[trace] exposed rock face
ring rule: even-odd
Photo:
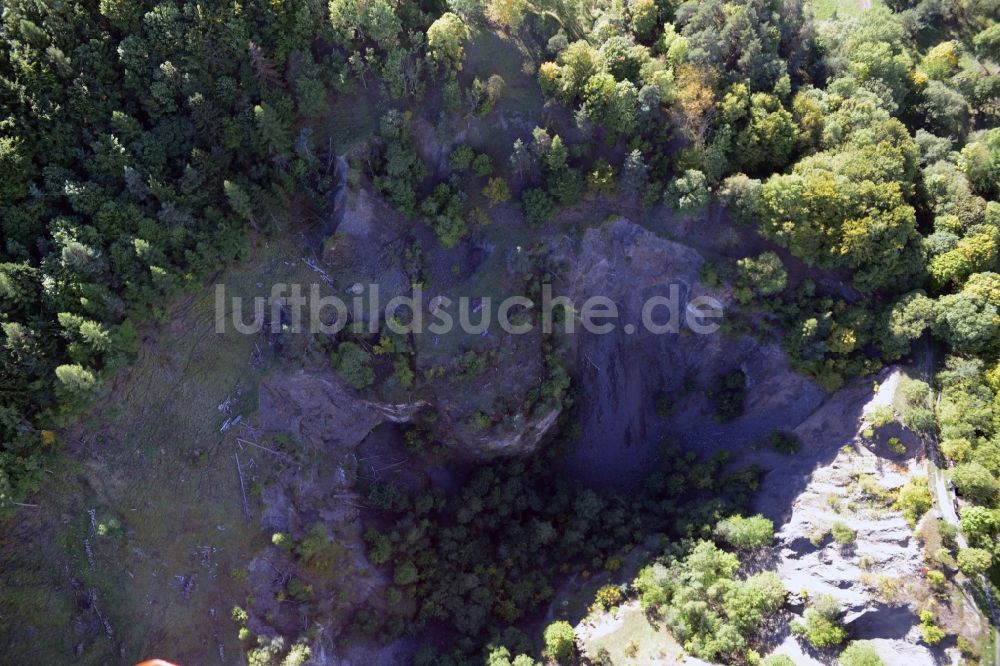
[[[863,416],[876,402],[890,400],[896,375],[885,373],[882,393],[873,397],[870,381],[860,380],[831,396],[793,371],[781,349],[752,339],[691,331],[687,315],[693,299],[711,295],[724,307],[730,302],[727,291],[711,292],[697,282],[703,258],[691,248],[664,239],[622,218],[585,232],[582,240],[551,239],[547,247],[552,259],[566,267],[556,287],[579,307],[590,296],[605,296],[617,306],[618,316],[612,333],[596,334],[579,330],[568,338],[581,403],[582,433],[566,461],[571,473],[594,485],[627,485],[636,481],[655,465],[661,438],[672,434],[682,446],[708,454],[725,448],[736,453],[735,464],[759,464],[766,472],[756,506],[780,527],[772,564],[793,595],[793,610],[802,613],[805,599],[794,596],[829,593],[840,599],[853,638],[873,639],[887,664],[941,664],[956,659],[955,649],[930,648],[920,643],[915,610],[932,595],[924,582],[922,548],[901,516],[885,503],[873,505],[858,482],[859,474],[890,491],[921,469],[919,441],[901,431],[909,453],[895,460],[860,447],[841,452],[842,445],[854,442]],[[440,440],[474,458],[532,451],[557,420],[560,408],[521,410],[524,396],[546,376],[540,337],[488,333],[467,338],[421,338],[415,342],[415,367],[420,375],[434,377],[409,390],[381,399],[351,391],[330,369],[314,369],[273,376],[261,386],[259,415],[264,428],[289,433],[326,461],[266,490],[266,528],[302,534],[306,524],[303,513],[328,525],[344,548],[344,565],[353,583],[336,616],[362,604],[387,580],[365,560],[353,487],[358,470],[357,449],[380,424],[409,422],[426,408],[438,414],[431,426]],[[411,280],[402,259],[411,240],[406,224],[381,201],[363,192],[347,195],[342,220],[323,254],[338,289],[349,291],[355,283],[379,283],[383,300],[409,292]],[[499,294],[518,293],[523,267],[519,252],[483,246],[456,249],[469,261],[464,272],[441,269],[455,258],[438,250],[427,268],[427,293],[473,293],[485,285]],[[717,422],[707,396],[722,375],[737,370],[746,377],[747,399],[742,415],[728,423]],[[429,371],[453,360],[467,348],[492,355],[488,369],[471,379],[452,369],[444,378]],[[804,445],[794,457],[753,446],[775,429],[795,430]],[[948,600],[948,617],[965,618],[955,630],[976,636],[978,613],[960,593]],[[815,545],[809,539],[840,520],[858,533],[854,547],[843,548],[826,538]],[[809,653],[787,632],[776,647],[799,664],[823,664],[826,657]],[[468,426],[469,415],[499,403],[510,412],[504,421],[479,430]],[[666,333],[649,331],[642,321],[643,305],[654,296],[664,299],[652,318],[661,325],[671,313],[677,328]],[[268,591],[272,576],[263,557],[250,566],[254,583]],[[355,655],[332,659],[329,663],[362,663],[382,648],[367,646]],[[663,392],[680,397],[669,414],[657,413],[656,395]],[[290,634],[302,628],[273,608],[276,627]]]
[[[792,500],[790,515],[776,535],[774,568],[793,596],[798,614],[804,610],[806,598],[828,593],[840,601],[844,609],[843,620],[854,640],[872,640],[884,663],[928,666],[960,662],[958,651],[953,647],[925,645],[920,639],[918,611],[932,603],[948,633],[958,633],[973,641],[986,629],[972,601],[949,583],[947,595],[935,595],[925,581],[926,565],[922,545],[900,513],[892,505],[895,490],[915,475],[927,475],[921,441],[912,433],[891,425],[886,428],[900,437],[908,453],[894,456],[882,450],[881,443],[863,445],[857,436],[862,415],[870,413],[877,404],[890,405],[901,374],[897,367],[880,373],[881,385],[875,394],[855,388],[843,389],[795,430],[807,442],[821,442],[837,451],[832,460],[824,463],[818,451],[810,456],[820,464],[809,474],[804,490]],[[825,657],[805,649],[800,641],[788,635],[775,650],[790,656],[796,664],[827,664]],[[845,547],[835,543],[826,532],[838,521],[856,532],[856,542]],[[765,480],[765,491],[757,500],[759,504],[768,498],[768,484],[782,486],[782,471],[775,469]],[[828,424],[840,424],[839,432],[827,430]],[[843,433],[843,428],[853,424],[852,433]],[[775,507],[760,505],[766,511]]]
[[[873,392],[871,380],[861,379],[830,396],[803,418],[793,412],[781,413],[782,426],[800,436],[803,446],[796,455],[784,455],[765,449],[744,449],[734,464],[758,463],[767,471],[754,507],[774,520],[778,530],[772,552],[754,565],[776,571],[790,594],[791,620],[801,619],[809,599],[828,593],[840,601],[851,640],[870,640],[886,665],[935,666],[960,663],[960,654],[952,641],[931,647],[920,640],[918,610],[933,607],[937,621],[951,635],[960,635],[974,645],[990,631],[981,614],[960,586],[949,580],[943,592],[934,593],[926,581],[925,547],[893,504],[895,490],[913,476],[927,474],[921,439],[895,423],[878,431],[875,441],[862,442],[859,435],[864,417],[880,405],[891,405],[902,375],[899,368],[887,368],[877,377],[879,389]],[[788,627],[769,640],[768,651],[789,655],[797,666],[817,666],[834,662],[834,652],[816,652],[791,634]],[[605,614],[583,620],[576,629],[588,650],[607,641],[606,634],[621,630],[635,636],[636,627],[622,628],[623,621]],[[844,546],[835,543],[828,532],[837,521],[855,531],[855,543]],[[666,654],[672,648],[673,640],[654,631],[646,640],[643,651],[654,645]],[[900,439],[907,453],[893,454],[884,443],[890,435]],[[676,663],[701,664],[701,660],[675,658]],[[787,399],[779,396],[766,398],[764,404]],[[933,509],[923,520],[932,522],[937,514]],[[628,606],[619,612],[628,617]]]
[[[338,288],[347,299],[354,295],[370,296],[369,285],[377,285],[382,305],[392,298],[409,292],[410,281],[402,267],[401,259],[407,248],[408,234],[399,214],[383,201],[363,189],[357,192],[347,191],[343,202],[338,226],[324,247],[323,259]],[[364,290],[355,294],[355,285],[361,286]],[[362,312],[366,315],[371,315],[366,307]]]
[[[582,433],[568,461],[572,473],[592,484],[621,486],[635,483],[655,465],[661,439],[671,435],[686,448],[708,453],[724,448],[741,450],[760,440],[776,428],[793,428],[823,401],[826,392],[793,371],[781,349],[744,336],[734,338],[721,332],[699,333],[698,324],[718,323],[722,320],[687,320],[693,302],[709,296],[724,308],[731,302],[728,292],[710,290],[698,283],[702,255],[688,247],[662,238],[625,219],[620,219],[586,232],[579,249],[564,252],[569,265],[568,290],[578,304],[593,296],[606,296],[616,303],[620,316],[615,331],[605,334],[577,333],[575,368],[580,380]],[[747,379],[748,399],[742,416],[723,424],[713,419],[712,408],[703,393],[714,388],[722,374],[740,369]],[[643,307],[654,298],[665,299],[650,312],[653,323],[661,325],[675,317],[676,330],[652,333],[643,322]],[[657,395],[667,393],[678,399],[670,415],[657,414]]]
[[[416,388],[398,393],[392,401],[372,402],[385,415],[391,402],[431,408],[440,417],[428,425],[440,440],[467,455],[485,457],[532,451],[561,413],[557,405],[528,412],[523,408],[524,395],[544,380],[545,369],[540,335],[506,336],[497,330],[467,336],[460,331],[440,336],[426,331],[414,336],[414,365],[421,378]],[[347,193],[339,226],[324,246],[324,263],[336,289],[349,300],[358,295],[363,303],[363,322],[381,318],[391,298],[412,295],[412,282],[422,282],[424,320],[431,323],[435,297],[494,296],[494,305],[504,295],[520,293],[521,267],[487,247],[463,245],[446,252],[435,241],[424,237],[427,230],[413,225],[365,189]],[[494,358],[480,376],[464,379],[461,368],[455,367],[462,353],[470,349]],[[469,420],[478,412],[488,412],[505,411],[503,421],[488,427],[469,427]],[[424,249],[420,276],[408,274],[414,268],[406,264],[406,253],[419,243]],[[409,421],[414,412],[405,408],[390,420]],[[378,309],[373,311],[373,285],[378,288]],[[451,313],[457,330],[459,320],[455,307]]]
[[[264,429],[286,432],[313,447],[321,447],[330,453],[339,452],[351,453],[365,436],[386,417],[382,409],[391,408],[393,414],[402,416],[418,408],[419,404],[404,406],[387,406],[360,400],[332,371],[300,370],[291,374],[279,374],[271,377],[261,384],[258,413]]]

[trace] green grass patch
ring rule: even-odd
[[[206,290],[175,305],[168,324],[144,330],[138,360],[119,377],[114,388],[72,430],[62,433],[69,455],[51,471],[41,492],[30,501],[39,507],[22,509],[3,527],[0,545],[0,617],[5,625],[0,651],[12,663],[134,663],[155,656],[179,663],[218,663],[220,643],[228,661],[238,658],[237,628],[228,617],[230,607],[247,596],[239,575],[268,537],[256,528],[260,510],[251,494],[252,523],[245,520],[234,457],[234,431],[220,433],[225,416],[217,406],[232,397],[231,415],[251,416],[256,406],[256,386],[268,367],[256,368],[249,362],[256,338],[237,333],[215,334],[214,290]],[[312,281],[316,278],[299,259],[299,249],[288,240],[262,244],[248,263],[222,273],[230,294],[248,297],[266,293],[273,281]],[[240,453],[244,467],[256,455]]]

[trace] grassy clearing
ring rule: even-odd
[[[665,629],[655,627],[648,621],[636,602],[617,609],[617,619],[612,621],[606,628],[611,630],[604,633],[598,631],[596,636],[585,642],[584,649],[591,658],[596,657],[601,648],[606,649],[610,655],[613,663],[629,664],[681,663],[683,659],[683,650]]]
[[[234,458],[233,432],[219,433],[225,417],[217,405],[233,397],[231,415],[250,416],[256,405],[256,385],[266,368],[254,369],[248,361],[256,338],[235,333],[215,334],[214,290],[209,289],[176,305],[168,325],[145,330],[138,360],[72,432],[63,433],[70,453],[34,501],[40,508],[25,508],[2,530],[0,616],[6,628],[0,648],[8,663],[68,663],[97,664],[140,661],[155,656],[182,663],[216,663],[221,648],[232,659],[240,650],[228,610],[245,595],[238,573],[265,540],[256,527],[244,519]],[[293,239],[260,245],[249,262],[222,275],[230,295],[262,295],[275,280],[311,282],[315,277],[299,260]],[[96,528],[112,519],[121,526],[102,537]],[[240,454],[244,466],[250,465],[251,453]]]

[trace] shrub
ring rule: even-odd
[[[272,544],[284,551],[290,551],[294,546],[294,540],[286,534],[278,532],[272,535]]]
[[[919,380],[911,380],[904,383],[902,387],[902,392],[904,399],[909,406],[926,406],[931,395],[930,388],[927,383]]]
[[[717,389],[713,392],[711,397],[715,407],[715,418],[720,421],[728,421],[736,418],[743,412],[745,399],[746,378],[743,372],[738,369],[723,376]]]
[[[761,666],[795,666],[794,661],[786,655],[782,654],[775,654],[769,656],[761,662]]]
[[[290,597],[296,601],[301,602],[307,601],[312,598],[314,591],[313,586],[298,578],[293,578],[288,582],[287,589]]]
[[[902,513],[911,527],[931,508],[932,501],[926,478],[922,477],[911,477],[907,483],[900,487],[897,493],[896,505]]]
[[[919,615],[920,621],[919,627],[923,641],[930,645],[935,645],[941,642],[946,635],[943,629],[935,623],[934,614],[929,610],[922,610]]]
[[[992,556],[990,552],[983,549],[970,547],[961,549],[958,554],[957,561],[959,569],[968,576],[972,577],[980,575],[986,572],[990,567],[992,563]]]
[[[547,654],[552,658],[558,661],[567,661],[572,657],[575,652],[575,642],[576,638],[572,627],[567,621],[556,621],[551,623],[545,628],[543,636]]]
[[[878,405],[871,413],[868,417],[868,422],[875,428],[880,428],[892,422],[895,418],[895,414],[892,408],[887,405]]]
[[[989,470],[976,462],[957,465],[952,472],[952,479],[959,493],[972,501],[986,505],[993,505],[1000,490],[1000,486]]]
[[[736,515],[719,522],[716,528],[716,535],[731,546],[742,549],[758,548],[770,544],[774,537],[774,527],[772,521],[759,514],[748,518]]]
[[[482,191],[483,195],[490,201],[491,205],[495,205],[510,200],[510,191],[506,180],[501,177],[494,177],[489,179]]]
[[[776,430],[767,437],[767,444],[776,451],[789,455],[796,453],[799,449],[801,445],[801,441],[797,435],[791,432]]]
[[[618,586],[610,585],[605,585],[598,589],[595,598],[595,604],[601,608],[607,610],[620,604],[624,597],[622,591]]]
[[[973,449],[971,442],[967,439],[963,437],[957,438],[946,438],[940,443],[940,448],[945,457],[956,463],[961,463],[967,461],[971,454]]]
[[[323,523],[317,522],[312,525],[307,534],[298,545],[296,552],[305,564],[324,569],[330,563],[325,556],[332,542]]]
[[[577,169],[563,168],[548,175],[547,182],[549,194],[562,206],[572,205],[578,202],[583,194],[584,182],[582,174]]]
[[[345,342],[340,345],[331,359],[335,368],[345,381],[357,390],[361,390],[374,384],[375,376],[370,354],[358,345],[352,342]]]
[[[741,281],[745,283],[760,295],[773,295],[785,289],[788,275],[780,258],[776,253],[769,251],[761,254],[756,257],[748,257],[738,260],[737,264],[740,272]]]
[[[665,203],[685,215],[697,213],[708,205],[711,199],[711,189],[703,172],[696,170],[688,170],[671,182],[665,195]]]
[[[944,573],[938,570],[931,570],[926,574],[926,578],[930,586],[934,591],[939,592],[943,591],[946,579]]]
[[[411,561],[407,561],[395,567],[393,577],[393,583],[401,587],[415,583],[419,577],[418,571],[415,565]]]
[[[831,534],[835,542],[843,546],[849,545],[854,543],[856,539],[856,532],[843,522],[837,521],[831,526]]]
[[[829,529],[816,527],[809,536],[809,541],[813,547],[818,548],[822,545],[829,533]]]
[[[471,167],[476,176],[485,177],[492,175],[493,171],[493,165],[492,161],[488,155],[484,153],[481,153],[472,160]]]
[[[555,210],[553,199],[543,190],[534,188],[525,191],[522,196],[522,203],[527,225],[534,228],[540,228],[550,220]]]
[[[936,424],[934,412],[930,409],[923,407],[911,407],[904,410],[902,416],[902,422],[908,428],[916,432],[928,432],[932,431]]]
[[[465,144],[462,144],[454,149],[449,156],[449,163],[452,169],[461,172],[468,170],[472,164],[475,154],[472,148]]]
[[[839,666],[883,666],[884,662],[878,655],[875,649],[870,643],[856,641],[849,644],[847,648],[843,651],[838,659]]]
[[[847,632],[840,622],[842,610],[836,599],[829,595],[820,595],[806,610],[804,616],[804,622],[794,622],[791,627],[794,634],[804,637],[813,647],[821,649],[841,644],[847,637]]]
[[[596,195],[610,195],[614,193],[616,184],[615,181],[614,171],[610,164],[603,160],[597,160],[594,164],[592,170],[586,174],[586,186],[589,193]]]
[[[465,196],[443,183],[438,185],[428,197],[421,203],[420,211],[426,220],[433,228],[442,246],[446,248],[454,247],[468,232],[465,213]]]
[[[392,558],[392,543],[389,537],[373,528],[369,528],[364,536],[367,546],[367,557],[372,564],[379,565],[387,563]]]

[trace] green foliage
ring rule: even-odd
[[[289,535],[279,532],[272,535],[272,544],[282,550],[289,551],[293,548],[295,544],[293,539]]]
[[[838,663],[841,666],[884,666],[884,663],[871,643],[860,641],[854,641],[848,645],[838,658]]]
[[[743,413],[746,394],[746,377],[741,369],[737,369],[721,377],[716,388],[710,394],[710,398],[713,403],[716,419],[720,421],[731,421]]]
[[[296,554],[307,564],[322,564],[322,559],[331,543],[331,540],[328,534],[325,526],[321,523],[315,523],[310,528],[305,538],[303,538],[296,548]]]
[[[344,342],[339,345],[336,351],[331,357],[332,364],[339,374],[355,389],[362,390],[372,385],[376,379],[370,354],[357,344],[352,342]]]
[[[795,665],[791,658],[783,654],[775,654],[766,658],[761,662],[761,666],[795,666]]]
[[[804,622],[795,621],[792,625],[792,632],[803,637],[815,648],[822,649],[843,643],[847,637],[847,632],[841,623],[842,610],[838,601],[830,595],[820,595],[811,602],[804,615]]]
[[[688,170],[671,182],[667,189],[665,200],[667,204],[677,209],[679,213],[686,215],[692,215],[699,212],[707,206],[711,197],[711,191],[704,173],[697,170]]]
[[[449,157],[449,163],[452,169],[461,172],[467,171],[470,167],[475,156],[475,152],[471,147],[466,144],[461,144],[453,149]]]
[[[619,605],[624,598],[624,595],[620,587],[612,585],[606,585],[598,589],[595,595],[595,605],[604,610],[608,610]]]
[[[544,631],[544,640],[546,652],[549,656],[557,661],[562,662],[569,660],[576,651],[575,640],[575,635],[572,627],[567,621],[556,621],[549,624]]]
[[[753,549],[762,547],[770,544],[774,537],[774,526],[770,520],[758,514],[747,518],[737,515],[726,519],[718,523],[715,530],[716,536],[729,545],[739,549]]]
[[[286,649],[285,639],[279,636],[269,638],[262,636],[257,636],[257,647],[248,650],[246,657],[248,666],[304,666],[312,651],[305,643],[299,642]]]
[[[646,186],[648,181],[648,168],[640,150],[633,150],[626,157],[621,169],[619,179],[619,185],[622,191],[630,195],[635,196],[641,193]]]
[[[988,546],[992,539],[992,535],[997,532],[998,524],[998,517],[994,510],[978,506],[966,506],[961,509],[960,516],[961,531],[974,546]]]
[[[854,530],[841,521],[835,521],[831,527],[830,532],[835,542],[843,546],[849,545],[854,543],[856,539],[856,534]]]
[[[555,211],[555,205],[551,198],[544,190],[538,189],[527,189],[522,195],[522,204],[527,224],[531,227],[535,228],[539,228],[549,221]]]
[[[787,284],[787,273],[781,260],[776,253],[768,251],[754,257],[747,257],[737,261],[740,280],[760,295],[769,296],[783,291]]]
[[[944,573],[938,570],[931,570],[927,572],[926,578],[930,586],[934,591],[939,593],[944,591],[946,580]]]
[[[766,441],[767,445],[779,452],[788,455],[796,454],[802,444],[796,433],[776,430],[769,435]]]
[[[906,484],[902,485],[897,492],[896,505],[903,514],[907,521],[912,526],[932,507],[932,501],[926,478],[913,476],[909,479]]]
[[[375,176],[372,182],[376,190],[386,195],[392,204],[406,215],[414,216],[416,212],[416,194],[417,186],[429,172],[416,151],[411,128],[412,119],[410,113],[391,110],[382,117],[380,124],[380,142],[374,165]]]
[[[314,594],[314,590],[313,586],[298,578],[292,578],[287,585],[287,590],[290,597],[294,600],[300,602],[304,602],[310,600]]]
[[[791,173],[773,176],[765,182],[760,199],[762,231],[806,261],[826,268],[843,267],[853,270],[855,286],[867,292],[877,288],[901,291],[914,284],[922,269],[922,258],[914,211],[905,198],[916,170],[916,147],[903,125],[878,108],[858,105],[845,106],[826,123],[839,125],[842,135],[836,148],[805,157],[793,166]]]
[[[583,91],[583,111],[592,122],[620,134],[629,134],[634,130],[637,120],[638,91],[630,80],[617,80],[611,73],[601,72],[589,77]]]
[[[943,629],[936,624],[934,614],[929,610],[920,610],[919,616],[920,620],[919,629],[921,633],[922,640],[929,645],[935,645],[941,642],[946,635]]]
[[[470,31],[460,17],[450,12],[446,12],[433,22],[427,30],[428,57],[437,62],[442,62],[457,69],[461,69],[464,52],[463,43],[470,37]]]
[[[682,534],[711,533],[708,524],[723,515],[737,512],[757,474],[752,470],[721,478],[721,459],[702,463],[668,449],[663,466],[646,480],[637,496],[613,498],[579,488],[555,474],[556,452],[548,449],[531,458],[501,459],[477,466],[469,478],[446,498],[441,491],[408,491],[399,484],[377,483],[370,486],[366,504],[384,513],[378,530],[368,530],[365,536],[369,560],[392,571],[395,581],[413,601],[414,611],[407,624],[418,632],[429,623],[445,623],[470,651],[503,628],[532,616],[551,603],[553,577],[570,572],[596,571],[606,564],[610,570],[622,550],[640,544],[652,533]],[[379,619],[376,629],[388,636],[398,635],[389,618]],[[617,603],[620,593],[604,590],[597,603]],[[691,490],[696,486],[716,496],[712,499]]]
[[[465,200],[463,196],[447,184],[443,183],[435,187],[432,193],[421,203],[420,211],[435,232],[442,247],[451,248],[458,244],[468,233],[465,211]]]
[[[327,109],[327,92],[325,87],[322,82],[316,79],[307,77],[300,77],[295,84],[297,94],[298,110],[301,115],[309,117],[320,117]]]
[[[610,164],[603,160],[597,160],[591,170],[586,174],[586,187],[589,195],[612,195],[615,189],[615,176],[614,171]]]
[[[473,172],[480,177],[485,177],[490,176],[493,172],[493,165],[489,156],[484,153],[479,153],[473,160],[471,164]]]
[[[873,428],[881,428],[891,423],[895,420],[895,413],[893,409],[890,405],[879,405],[867,416],[867,420]]]
[[[673,559],[667,564],[654,564],[643,569],[634,583],[644,609],[661,617],[669,630],[686,649],[700,659],[713,660],[742,652],[750,635],[765,618],[783,607],[787,593],[777,576],[769,571],[741,580],[735,577],[740,564],[736,556],[720,550],[711,542],[699,541],[683,560]]]
[[[406,561],[394,567],[393,582],[399,586],[406,586],[415,583],[419,578],[419,574],[415,565],[411,561]]]
[[[392,543],[388,536],[372,528],[365,532],[365,539],[367,546],[367,557],[374,565],[381,565],[389,562],[392,557]]]
[[[395,13],[391,4],[385,0],[330,0],[328,6],[330,23],[339,44],[346,48],[351,48],[361,51],[369,44],[384,52],[398,45],[402,26],[400,19]]]
[[[510,190],[506,180],[500,177],[492,177],[483,189],[482,194],[490,201],[491,205],[496,205],[510,200]]]
[[[1000,484],[990,471],[978,462],[971,462],[958,465],[952,470],[951,478],[960,494],[975,502],[991,506],[995,503],[1000,492]]]
[[[958,567],[966,576],[975,577],[981,575],[987,571],[992,565],[992,554],[988,550],[972,547],[960,549],[957,558]]]

